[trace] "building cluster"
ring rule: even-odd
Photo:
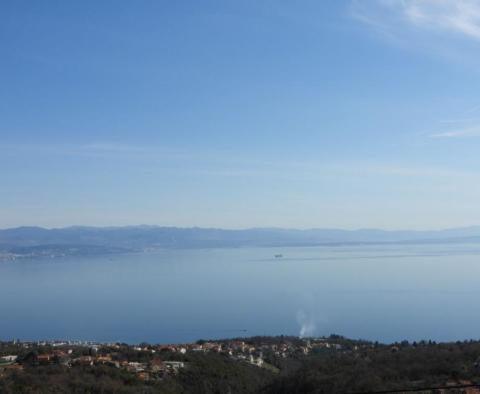
[[[118,345],[92,345],[87,348],[91,354],[85,355],[78,355],[78,348],[74,349],[68,348],[68,344],[52,343],[48,343],[50,351],[40,353],[32,352],[21,358],[17,355],[10,354],[4,356],[0,356],[0,378],[8,372],[22,372],[27,365],[31,367],[53,365],[60,365],[68,368],[83,367],[92,367],[100,365],[104,365],[122,369],[134,374],[139,378],[143,380],[153,380],[162,379],[167,376],[177,374],[179,370],[185,367],[185,362],[181,361],[170,361],[162,359],[154,354],[146,362],[130,361],[118,351],[122,348]],[[23,349],[37,349],[32,343],[22,344]],[[139,348],[134,349],[138,351],[147,351],[150,353],[157,353],[152,349],[138,350]]]
[[[312,338],[301,340],[297,339],[293,340],[286,339],[282,341],[260,340],[260,339],[253,342],[246,342],[242,340],[226,340],[200,343],[183,345],[178,346],[174,345],[169,347],[169,351],[185,353],[190,351],[197,352],[216,352],[226,354],[235,359],[242,360],[257,360],[251,364],[259,364],[258,360],[264,354],[272,354],[277,357],[285,358],[303,355],[307,355],[311,352],[317,349],[342,350],[343,346],[338,343],[334,343],[324,338]]]
[[[330,341],[325,338],[298,340],[292,340],[286,339],[281,341],[259,340],[248,342],[241,340],[202,341],[187,344],[130,346],[117,344],[102,344],[93,342],[73,341],[58,341],[24,342],[14,341],[10,343],[24,355],[20,358],[17,354],[8,354],[0,357],[0,377],[9,371],[22,371],[25,366],[60,365],[70,368],[81,366],[85,367],[103,365],[119,368],[134,374],[142,380],[156,380],[176,374],[189,363],[181,360],[183,355],[190,353],[218,353],[237,361],[260,367],[266,367],[265,356],[281,358],[298,357],[319,349],[342,350],[342,345]],[[177,360],[169,360],[168,357],[172,357]]]

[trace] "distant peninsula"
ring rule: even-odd
[[[433,231],[392,231],[373,229],[345,230],[337,229],[309,229],[255,228],[247,229],[185,228],[140,225],[138,226],[110,227],[97,227],[77,226],[48,229],[40,227],[20,227],[0,230],[0,260],[9,260],[30,257],[50,257],[77,256],[143,252],[158,249],[230,248],[241,247],[280,247],[323,246],[367,244],[450,243],[480,242],[480,226],[476,226]]]

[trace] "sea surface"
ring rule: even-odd
[[[386,342],[427,339],[441,341],[480,338],[480,244],[437,244],[433,245],[413,245],[258,248],[184,250],[165,250],[149,253],[95,257],[18,260],[0,263],[0,339],[77,339],[81,340],[166,343],[191,342],[199,339],[262,335],[295,335],[318,336],[334,333],[353,338],[361,338]],[[275,254],[282,254],[284,258],[275,258]]]

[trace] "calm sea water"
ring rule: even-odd
[[[385,341],[429,339],[442,340],[480,338],[479,288],[480,268],[480,244],[458,245],[370,246],[283,248],[252,248],[197,250],[169,250],[152,253],[103,257],[28,260],[0,263],[0,339],[81,339],[85,340],[139,342],[183,342],[206,338],[220,338],[240,336],[289,334],[324,335],[335,333],[350,337]],[[284,254],[282,259],[273,258],[278,253]]]

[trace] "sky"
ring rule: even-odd
[[[0,6],[0,228],[29,225],[60,227],[72,225],[112,226],[142,224],[236,228],[240,227],[434,229],[480,224],[480,0],[210,0],[68,1],[3,0]]]

